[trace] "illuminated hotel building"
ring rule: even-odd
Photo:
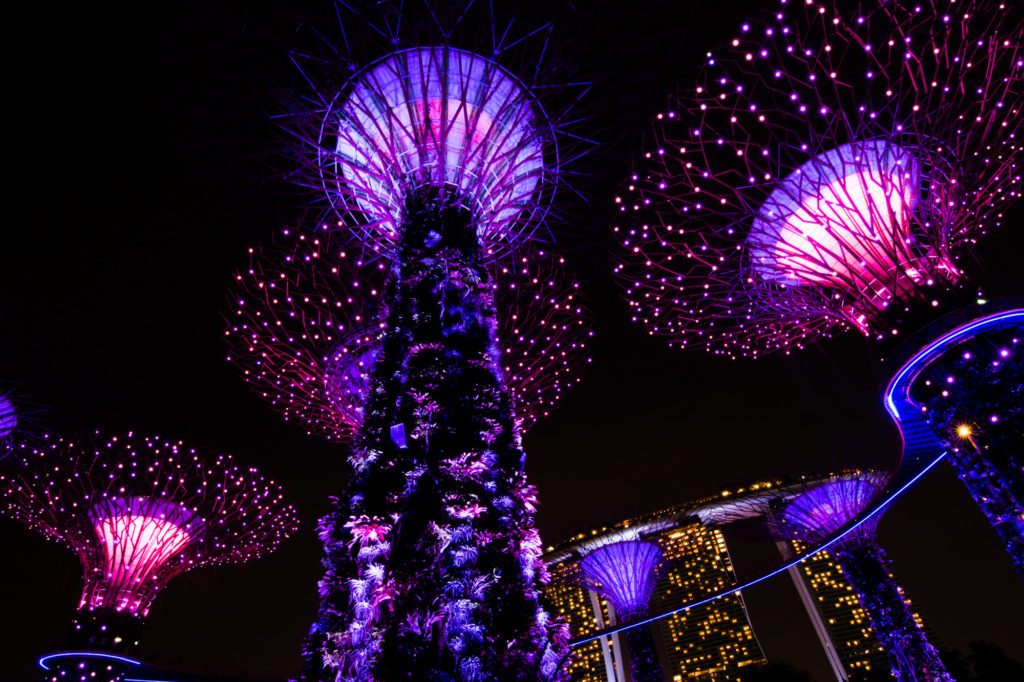
[[[658,582],[651,600],[650,613],[655,615],[738,583],[721,527],[735,522],[764,516],[773,502],[793,496],[814,481],[802,479],[796,483],[762,482],[717,496],[581,533],[556,547],[550,547],[544,557],[552,579],[544,590],[555,614],[568,621],[573,638],[585,636],[617,623],[614,610],[599,594],[580,586],[578,563],[596,540],[614,541],[616,536],[640,537],[659,546],[670,566]],[[667,682],[700,682],[744,680],[744,674],[767,662],[752,626],[741,594],[737,592],[659,620],[650,625]],[[824,551],[788,569],[836,679],[856,682],[890,669],[887,653],[873,633],[869,619],[837,562]],[[572,682],[631,682],[628,661],[623,661],[625,639],[617,634],[576,647],[570,670]],[[797,541],[776,542],[783,557],[790,558],[803,547]]]

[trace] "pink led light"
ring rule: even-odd
[[[364,264],[347,255],[338,238],[331,232],[312,238],[301,234],[287,238],[281,248],[251,249],[251,268],[237,275],[231,298],[234,304],[225,336],[232,349],[228,358],[240,366],[248,382],[289,421],[296,420],[331,440],[348,441],[361,422],[370,379],[384,333],[383,261]],[[580,382],[580,370],[588,363],[592,324],[577,284],[562,273],[563,260],[542,252],[522,252],[515,262],[494,263],[491,274],[497,321],[496,339],[503,382],[513,397],[516,420],[523,431],[550,413],[572,386]]]

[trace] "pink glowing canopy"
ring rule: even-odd
[[[83,611],[112,610],[137,618],[145,617],[153,600],[172,578],[196,566],[245,561],[273,550],[297,528],[297,514],[277,484],[253,468],[239,466],[230,456],[202,457],[182,443],[156,437],[143,437],[130,433],[105,439],[99,433],[79,439],[41,436],[36,444],[18,443],[12,456],[13,466],[0,473],[0,512],[75,550],[82,564],[85,583],[79,607]]]
[[[709,53],[696,79],[655,120],[616,201],[622,219],[613,229],[623,250],[617,267],[634,319],[675,346],[734,357],[793,351],[853,327],[877,340],[903,334],[964,285],[961,261],[984,235],[1001,226],[1009,206],[1021,198],[1021,112],[1024,107],[1024,59],[1019,4],[978,0],[850,3],[818,0],[811,2],[783,1],[760,19],[742,25],[730,41]]]
[[[538,132],[542,113],[529,91],[512,75],[489,59],[450,47],[406,49],[383,58],[360,73],[342,96],[344,101],[329,115],[322,131],[323,167],[327,193],[350,195],[364,216],[374,222],[385,238],[394,238],[408,192],[421,187],[450,188],[474,214],[480,239],[504,239],[524,210],[536,204],[534,195],[544,172],[544,140]]]
[[[785,285],[826,285],[856,294],[883,310],[895,299],[901,299],[928,278],[936,267],[951,277],[956,271],[948,260],[938,261],[923,251],[912,231],[912,216],[920,198],[922,181],[920,165],[912,153],[886,140],[872,140],[847,144],[811,159],[778,184],[761,207],[753,221],[747,240],[753,270],[763,279]]]
[[[104,546],[105,560],[103,571],[86,576],[86,586],[80,607],[93,609],[103,607],[144,614],[148,606],[148,592],[161,586],[170,576],[162,575],[165,564],[187,545],[191,537],[189,529],[201,526],[203,522],[184,508],[169,502],[145,498],[108,498],[93,507],[89,514],[98,537]]]
[[[658,578],[658,570],[662,563],[662,551],[655,545],[647,542],[627,540],[601,546],[584,556],[580,564],[586,586],[601,594],[611,602],[619,619],[624,620],[646,612]]]

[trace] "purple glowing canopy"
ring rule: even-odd
[[[813,542],[822,540],[833,534],[863,511],[886,485],[887,476],[878,472],[867,471],[849,475],[843,475],[827,481],[800,495],[787,505],[782,513],[783,524],[791,535]],[[854,542],[868,540],[874,536],[879,515],[875,515],[850,534],[847,541]]]
[[[11,434],[17,426],[18,422],[17,412],[10,398],[6,395],[0,395],[0,440]]]
[[[483,57],[448,46],[404,50],[387,56],[366,68],[345,91],[344,101],[331,110],[321,132],[321,166],[328,196],[348,195],[387,241],[395,237],[407,193],[421,187],[449,188],[473,211],[480,240],[504,239],[523,212],[537,206],[534,195],[544,172],[544,139],[538,132],[544,119],[541,109],[524,85],[496,63]]]
[[[660,567],[663,559],[661,550],[655,544],[639,541],[621,541],[599,547],[583,557],[580,566],[586,586],[610,600],[620,620],[626,620],[636,615],[645,613],[657,581]]]

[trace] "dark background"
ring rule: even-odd
[[[8,15],[6,213],[0,250],[0,379],[19,382],[22,394],[49,408],[37,418],[57,432],[129,430],[172,436],[211,451],[230,451],[282,482],[299,508],[304,527],[274,555],[243,565],[200,569],[175,579],[156,602],[144,632],[142,656],[153,663],[189,671],[260,680],[298,674],[300,640],[314,616],[320,551],[313,524],[346,482],[345,450],[305,436],[262,403],[224,360],[225,291],[233,270],[247,263],[245,251],[298,214],[294,201],[274,178],[276,133],[265,114],[290,71],[282,47],[292,29],[277,6],[186,2],[156,6],[21,7]],[[677,503],[840,457],[894,458],[900,441],[878,398],[885,370],[865,340],[848,335],[794,357],[735,362],[670,350],[631,324],[600,256],[608,238],[615,184],[625,176],[647,122],[710,48],[726,41],[756,3],[622,2],[576,16],[593,40],[578,47],[595,72],[588,127],[598,144],[580,165],[590,176],[579,179],[591,203],[573,208],[570,239],[592,296],[597,332],[594,364],[562,408],[527,435],[528,472],[541,491],[540,529],[549,544],[581,530]],[[966,649],[968,642],[985,638],[1024,660],[1024,589],[995,536],[944,463],[894,504],[879,530],[899,580],[946,647]],[[79,594],[81,571],[73,554],[8,521],[0,523],[0,679],[32,679],[37,656],[60,646]],[[828,680],[827,666],[787,577],[781,577],[746,593],[756,633],[769,658],[787,660]],[[1024,293],[1019,258],[1023,219],[1020,208],[981,247],[972,270],[989,295]],[[738,552],[740,573],[757,570],[757,552]]]

